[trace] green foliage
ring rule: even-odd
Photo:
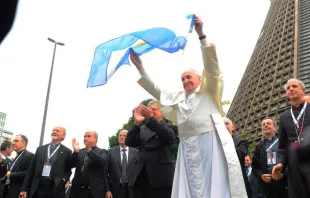
[[[248,154],[252,157],[254,153],[256,145],[255,141],[251,142],[249,140]],[[239,135],[238,136],[242,138],[250,140],[249,139],[249,135],[244,133]]]

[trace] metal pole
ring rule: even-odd
[[[60,45],[64,45],[63,43],[59,43],[55,41],[52,39],[48,38],[48,40],[54,43],[54,49],[52,61],[50,72],[48,87],[47,92],[45,104],[45,107],[44,112],[42,125],[41,132],[40,141],[39,146],[42,146],[43,144],[44,137],[45,131],[46,120],[48,108],[49,98],[51,85],[53,72],[54,64],[56,49],[58,44]]]

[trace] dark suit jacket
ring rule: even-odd
[[[6,166],[5,164],[6,168],[4,169],[7,170],[2,177],[6,175],[6,174],[9,169],[7,168],[11,165],[12,161],[11,159],[7,158],[6,158],[5,162]],[[2,181],[0,183],[0,197],[2,197],[4,192],[5,183],[6,182]],[[1,166],[0,168],[1,170]]]
[[[172,187],[175,166],[175,162],[171,148],[173,141],[177,139],[178,133],[177,127],[173,125],[166,120],[158,121],[154,118],[150,118],[145,126],[134,126],[128,133],[126,139],[126,145],[133,147],[139,147],[139,159],[135,168],[135,172],[134,179],[127,185],[133,186],[137,178],[144,166],[145,163],[146,172],[150,185],[154,187]]]
[[[120,180],[122,172],[120,146],[118,146],[108,150],[108,159],[109,169],[108,169],[110,189],[111,192],[113,197],[117,197],[119,196],[120,186]],[[129,147],[128,161],[127,170],[128,183],[134,183],[130,180],[133,180],[134,176],[135,164],[137,163],[138,157],[138,150],[134,148]],[[132,188],[129,188],[129,194],[130,198],[135,198],[132,191]]]
[[[105,193],[107,192],[108,188],[107,169],[108,167],[106,157],[108,152],[104,149],[101,149],[97,147],[93,147],[88,154],[88,161],[86,161],[84,167],[87,168],[89,177],[89,185],[91,193],[94,198],[98,198],[105,197]],[[78,153],[75,152],[71,155],[70,160],[71,167],[76,167],[75,173],[74,177],[72,181],[72,185],[70,195],[70,197],[77,197],[79,192],[82,180],[82,169],[84,162],[84,158],[86,153],[85,149],[81,149]]]
[[[232,134],[232,136],[236,150],[240,164],[242,171],[244,181],[248,197],[251,198],[252,193],[251,191],[251,187],[248,180],[246,173],[245,166],[245,156],[247,155],[248,151],[248,140],[246,139],[241,138],[238,136],[234,134]]]
[[[52,170],[54,183],[53,196],[59,198],[65,198],[65,184],[69,179],[71,174],[71,170],[69,164],[69,159],[72,152],[71,150],[63,145],[60,145],[58,150],[52,158]],[[27,197],[32,198],[37,189],[39,185],[42,174],[43,167],[47,159],[47,151],[50,144],[46,144],[37,148],[36,152],[28,170],[26,177],[22,186],[21,191],[29,192]]]
[[[270,174],[272,173],[268,172],[267,160],[266,145],[266,140],[264,140],[259,143],[256,146],[253,158],[252,164],[252,168],[253,168],[252,172],[257,178],[264,193],[264,194],[268,194],[269,192],[268,184],[266,183],[261,179],[263,174]],[[281,180],[283,180],[283,183],[276,182],[279,183],[276,185],[284,185],[284,180],[287,178],[285,177]]]
[[[2,163],[4,164],[0,165],[0,177],[2,177],[6,175],[7,171],[7,167],[6,163]]]
[[[248,180],[250,184],[252,192],[252,198],[263,198],[265,197],[261,187],[261,183],[259,179],[253,172],[253,168],[252,171],[250,175],[248,176]]]
[[[291,111],[290,113],[291,108],[289,108],[289,109],[280,115],[279,134],[279,141],[278,145],[279,149],[278,148],[279,158],[280,158],[278,162],[283,164],[284,168],[288,165],[288,160],[290,143],[291,143],[297,140],[297,136],[294,125],[293,120],[291,116]],[[310,125],[310,103],[308,103],[305,112],[305,114],[303,126],[304,132],[310,132],[310,131],[306,129],[309,129]]]
[[[29,167],[32,160],[34,156],[34,154],[25,150],[18,159],[18,157],[17,157],[14,159],[10,166],[10,170],[11,168],[11,166],[14,165],[12,171],[11,169],[10,182],[10,189],[8,193],[9,197],[19,197],[19,194],[23,183],[27,173]]]

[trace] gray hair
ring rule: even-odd
[[[300,80],[298,79],[292,78],[291,80],[290,78],[284,86],[284,89],[286,89],[286,87],[289,81],[295,81],[299,82],[299,86],[303,89],[306,89],[306,87],[304,83]]]
[[[232,121],[227,117],[224,117],[223,119],[224,121],[227,120],[233,125],[234,125]]]
[[[160,106],[160,102],[157,100],[152,100],[146,105],[149,106],[153,104],[157,104],[159,108]]]

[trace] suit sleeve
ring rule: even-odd
[[[263,174],[264,174],[263,170],[261,169],[261,165],[260,161],[261,163],[260,154],[260,148],[261,144],[260,144],[256,145],[256,146],[252,162],[252,169],[253,167],[252,171],[254,175],[260,179],[261,179]]]
[[[137,147],[139,146],[140,140],[140,127],[139,127],[135,125],[134,125],[132,129],[128,131],[126,139],[126,141],[125,141],[127,146],[132,147],[138,148]]]
[[[28,171],[24,180],[23,184],[21,188],[21,191],[24,191],[29,192],[30,191],[31,183],[32,185],[32,180],[35,175],[36,165],[36,158],[38,157],[38,153],[41,147],[37,148],[37,149],[33,158],[28,169]]]
[[[111,190],[112,182],[112,178],[110,177],[111,169],[110,171],[111,167],[111,150],[108,150],[105,155],[106,155],[107,167],[107,173],[106,175],[108,183],[107,190],[107,191],[111,191],[110,188]]]
[[[103,149],[100,155],[95,152],[92,150],[88,153],[88,157],[93,161],[99,165],[101,167],[102,167],[104,174],[104,178],[105,188],[105,192],[109,191],[108,176],[108,164],[107,159],[108,155],[107,151]]]
[[[32,160],[34,156],[34,154],[30,153],[29,154],[29,155],[23,159],[23,163],[24,163],[25,170],[16,172],[11,172],[10,179],[10,181],[23,181],[25,179],[28,169],[30,166]]]
[[[2,177],[6,175],[7,171],[7,166],[5,162],[3,161],[1,165],[0,166],[0,177]]]
[[[65,184],[68,180],[69,182],[70,177],[72,173],[71,168],[72,170],[70,163],[70,157],[72,153],[73,152],[69,149],[67,149],[68,155],[68,156],[65,166],[65,172],[64,177],[63,179]]]
[[[206,39],[200,40],[201,44],[201,48],[204,67],[203,73],[201,77],[201,89],[206,90],[209,92],[219,109],[222,115],[224,114],[222,107],[222,102],[223,82],[220,71],[215,47],[213,44],[209,45]]]
[[[287,133],[283,124],[283,118],[282,116],[282,120],[280,116],[279,131],[279,135],[278,148],[279,162],[280,163],[283,165],[283,169],[284,171],[286,167],[288,162],[288,144]]]
[[[70,168],[75,168],[77,164],[78,158],[78,152],[73,152],[70,156],[69,160],[69,164],[68,162]]]
[[[146,125],[147,127],[153,131],[162,139],[168,142],[172,142],[172,141],[176,140],[178,132],[178,131],[177,127],[169,123],[168,124],[166,123],[160,122],[153,117],[149,119]]]
[[[240,137],[240,142],[239,144],[236,148],[236,150],[240,163],[244,163],[244,159],[248,152],[248,140],[244,139],[241,139]]]

